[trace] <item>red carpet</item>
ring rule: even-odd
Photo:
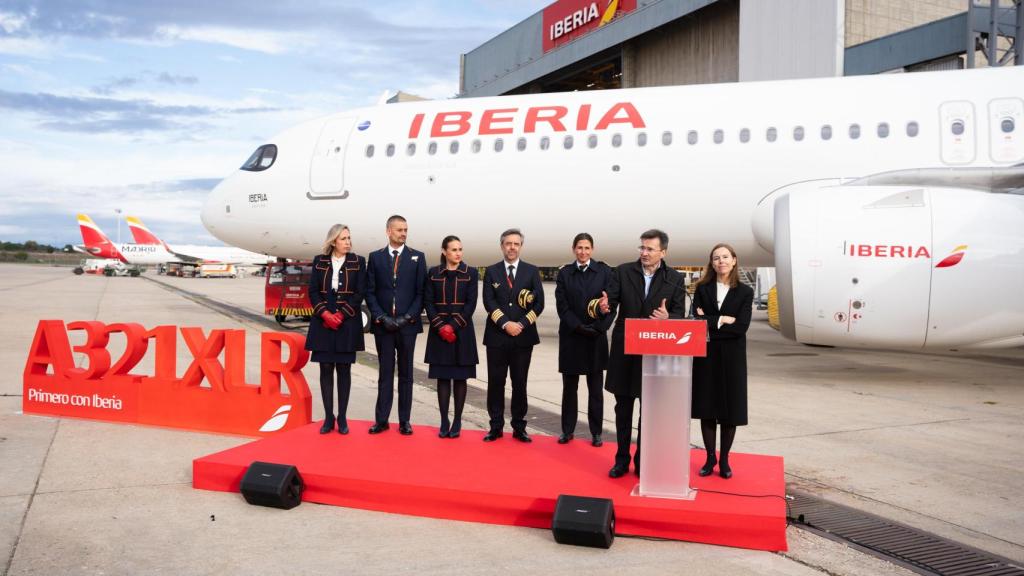
[[[618,534],[656,537],[772,551],[786,550],[785,502],[780,498],[784,493],[783,462],[781,457],[733,453],[730,457],[735,476],[729,480],[696,476],[705,456],[702,450],[691,451],[691,485],[700,491],[692,501],[634,497],[629,494],[639,479],[631,473],[615,480],[607,476],[615,450],[614,439],[598,449],[581,439],[559,446],[554,437],[534,435],[531,445],[514,441],[509,433],[495,443],[482,443],[482,431],[464,430],[460,439],[438,439],[436,427],[416,426],[414,436],[400,436],[394,423],[388,432],[372,436],[366,433],[371,422],[350,421],[350,435],[319,434],[320,421],[194,460],[193,465],[193,488],[238,492],[241,479],[250,462],[261,461],[296,465],[305,482],[304,501],[419,516],[550,529],[552,513],[559,493],[614,499]],[[719,494],[700,490],[717,491],[769,497],[753,497]]]

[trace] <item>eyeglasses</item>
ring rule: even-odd
[[[654,253],[662,251],[662,249],[658,248],[651,248],[644,246],[638,246],[637,248],[639,252],[643,254],[648,253]]]

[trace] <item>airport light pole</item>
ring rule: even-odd
[[[119,246],[121,242],[121,217],[122,209],[118,208],[113,209],[117,215],[117,242]]]

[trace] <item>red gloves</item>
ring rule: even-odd
[[[331,330],[337,330],[343,322],[344,318],[340,312],[333,313],[333,314],[326,310],[321,313],[321,317],[325,326]]]
[[[448,324],[444,324],[438,329],[438,333],[441,339],[446,342],[451,343],[455,342],[457,338],[454,330],[452,326]]]

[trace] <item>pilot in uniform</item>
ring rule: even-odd
[[[527,380],[533,347],[539,343],[536,322],[544,307],[544,292],[538,268],[519,259],[519,250],[522,245],[523,235],[518,229],[510,229],[502,234],[501,240],[504,259],[486,269],[482,288],[484,304],[488,317],[485,327],[484,344],[486,348],[488,377],[487,392],[487,404],[491,427],[483,441],[490,442],[502,437],[504,424],[504,395],[506,375],[510,376],[512,389],[511,408],[511,423],[514,438],[522,442],[532,442],[526,431],[527,395]]]

